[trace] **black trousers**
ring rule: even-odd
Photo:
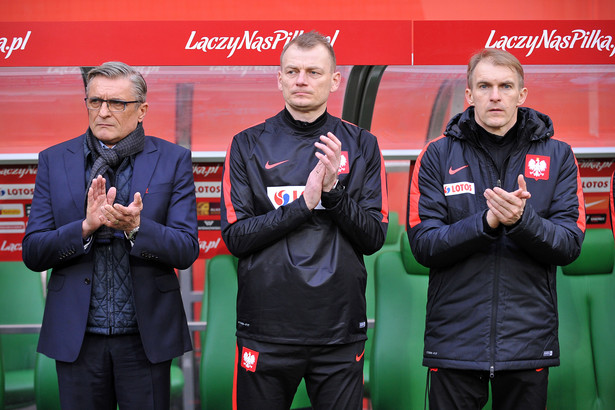
[[[86,334],[79,357],[72,363],[56,361],[56,368],[58,377],[61,407],[64,410],[115,410],[119,404],[119,410],[170,409],[170,371],[171,361],[153,364],[147,359],[139,335],[104,336],[100,335]]]
[[[273,344],[254,341],[249,339],[237,338],[237,357],[235,370],[234,409],[245,410],[289,410],[300,381],[304,377],[308,394],[314,410],[362,410],[363,386],[363,365],[364,341],[344,345],[316,346]]]
[[[490,379],[488,371],[480,371],[445,369],[429,369],[429,406],[431,410],[441,410],[458,409],[469,410],[474,409],[478,410],[483,408],[489,399],[489,383],[491,383],[492,397],[492,409],[497,410],[545,410],[547,398],[548,368],[510,371],[503,371],[495,372],[494,377]]]

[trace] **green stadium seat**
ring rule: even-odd
[[[364,256],[364,262],[367,273],[366,296],[366,311],[368,320],[375,320],[375,290],[374,267],[375,262],[378,256],[384,252],[399,249],[400,236],[405,233],[403,228],[399,223],[399,216],[397,212],[392,211],[389,215],[389,223],[384,245],[380,250],[371,255]],[[365,345],[364,364],[364,397],[370,397],[370,367],[373,342],[373,338],[374,328],[367,328],[367,335],[368,338]]]
[[[236,345],[236,307],[237,285],[237,258],[230,255],[218,255],[208,260],[205,281],[205,290],[203,300],[202,317],[207,323],[207,327],[202,338],[202,350],[200,368],[200,381],[201,409],[218,410],[232,409],[232,398]],[[295,396],[291,409],[309,408],[310,404],[304,381],[302,381]]]
[[[4,373],[2,356],[0,353],[0,410],[4,410]],[[1,344],[0,342],[0,352],[2,351]]]
[[[30,271],[22,262],[0,262],[0,323],[12,325],[19,324],[40,324],[42,320],[44,305],[43,287],[41,274]],[[34,404],[35,400],[34,389],[34,373],[36,357],[36,349],[38,341],[38,334],[0,334],[0,342],[4,371],[4,408],[16,408]]]
[[[559,318],[560,366],[552,368],[549,375],[548,409],[615,409],[615,328],[613,324],[613,302],[615,298],[615,274],[613,270],[615,255],[615,246],[612,232],[607,229],[587,229],[580,257],[571,264],[558,269],[557,278],[557,287]]]
[[[374,410],[422,409],[424,405],[427,369],[422,366],[423,339],[425,319],[428,278],[429,270],[416,262],[410,250],[407,235],[403,231],[397,251],[385,251],[377,257],[374,268],[376,305],[375,316],[376,323],[374,333],[370,371],[371,401]]]
[[[58,380],[56,370],[55,360],[48,357],[37,352],[34,383],[35,383],[35,388],[36,410],[61,410],[58,385]]]

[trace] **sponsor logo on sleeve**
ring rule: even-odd
[[[445,196],[450,196],[464,194],[470,194],[475,195],[475,185],[471,182],[463,181],[461,182],[453,183],[449,184],[445,184],[443,187]]]
[[[267,187],[267,195],[275,209],[279,208],[281,206],[285,206],[299,198],[303,193],[305,189],[305,186],[279,186],[277,187]],[[320,202],[315,209],[325,209]]]

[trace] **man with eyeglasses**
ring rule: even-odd
[[[190,336],[175,270],[188,268],[198,256],[196,206],[190,150],[154,137],[145,136],[142,124],[148,108],[146,100],[147,86],[140,73],[124,63],[108,62],[88,72],[85,103],[89,118],[89,128],[85,134],[40,152],[34,196],[22,248],[24,263],[34,271],[51,270],[44,316],[39,341],[38,351],[56,360],[62,409],[113,409],[117,407],[137,409],[168,409],[170,405],[170,367],[172,359],[192,349]]]

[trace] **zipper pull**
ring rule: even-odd
[[[490,371],[489,375],[490,379],[494,379],[495,376],[494,371],[494,366],[490,366]]]
[[[499,179],[498,178],[496,186],[500,188],[502,187],[501,180]]]

